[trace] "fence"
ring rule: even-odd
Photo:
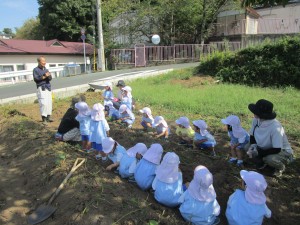
[[[176,44],[172,46],[145,46],[145,52],[144,50],[145,58],[145,66],[154,62],[171,62],[186,61],[195,62],[200,61],[200,58],[211,54],[216,51],[235,51],[240,50],[241,46],[240,42],[213,42],[209,44]],[[135,65],[136,58],[141,57],[136,51],[136,48],[132,49],[113,49],[111,52],[111,63],[115,65]]]
[[[25,82],[34,80],[33,79],[33,77],[32,70],[22,70],[20,71],[1,72],[0,75],[0,85],[13,84],[20,82]],[[59,66],[61,67],[49,68],[49,70],[51,73],[53,78],[54,78],[65,75],[64,74],[64,68],[63,66]]]

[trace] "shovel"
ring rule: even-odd
[[[76,169],[80,167],[85,161],[85,158],[77,158],[70,172],[69,173],[60,185],[53,194],[51,198],[47,204],[40,205],[33,213],[29,215],[28,219],[28,223],[32,225],[37,224],[45,220],[51,216],[56,210],[57,208],[51,205],[52,202],[59,193],[63,188],[66,183]]]

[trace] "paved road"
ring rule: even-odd
[[[184,64],[176,64],[160,66],[152,67],[135,68],[131,69],[100,72],[88,74],[69,77],[61,77],[53,79],[51,82],[53,90],[63,88],[91,83],[103,78],[112,77],[117,77],[128,76],[135,74],[139,71],[141,72],[150,71],[156,71],[170,69],[176,69],[183,68],[194,67],[198,65],[198,63],[188,63]],[[21,83],[16,84],[12,85],[0,86],[0,99],[10,98],[13,97],[36,93],[36,88],[35,84],[32,80],[31,82]]]

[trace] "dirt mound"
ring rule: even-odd
[[[185,224],[177,208],[171,209],[158,204],[155,200],[152,193],[141,191],[137,186],[122,179],[117,175],[104,169],[107,165],[95,160],[93,156],[80,152],[80,145],[72,145],[60,142],[56,142],[53,138],[61,117],[67,108],[69,104],[59,102],[56,107],[54,116],[55,122],[45,126],[36,119],[39,118],[37,106],[28,105],[22,106],[13,106],[17,109],[2,109],[0,117],[0,162],[1,166],[0,175],[1,184],[0,189],[0,224],[15,225],[27,224],[26,220],[28,215],[38,206],[47,201],[55,189],[62,181],[68,173],[77,157],[87,157],[86,163],[75,172],[59,195],[52,204],[58,208],[54,215],[43,223],[48,225],[65,224],[91,225],[96,224],[121,224],[132,225],[149,224],[149,222],[161,224]],[[180,156],[181,166],[185,181],[190,181],[193,175],[193,171],[196,166],[202,164],[208,167],[214,176],[214,185],[221,208],[221,224],[228,224],[224,215],[228,198],[240,185],[239,168],[228,165],[227,160],[228,148],[223,140],[227,140],[224,134],[214,133],[218,143],[217,150],[218,158],[210,158],[207,152],[191,150],[178,145],[176,137],[172,136],[169,142],[155,139],[150,133],[142,132],[139,125],[141,116],[137,116],[137,120],[132,130],[127,130],[116,123],[110,123],[110,135],[126,148],[131,147],[138,142],[144,142],[148,147],[155,142],[161,143],[166,151],[174,151]],[[282,179],[277,179],[266,176],[269,185],[266,194],[269,198],[267,203],[273,214],[271,219],[265,220],[265,224],[298,224],[300,212],[299,185],[299,163],[297,159],[287,170]],[[245,164],[246,169],[252,169],[251,164]],[[94,93],[90,95],[98,95]],[[174,135],[174,127],[172,129]]]

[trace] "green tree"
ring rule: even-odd
[[[16,36],[15,35],[12,30],[11,28],[4,28],[2,32],[7,35],[12,37]]]
[[[80,40],[80,31],[83,26],[86,30],[88,34],[92,33],[94,24],[93,21],[93,14],[95,14],[95,0],[59,0],[61,1],[53,0],[37,0],[40,6],[39,11],[39,16],[43,34],[46,39],[57,39],[67,41],[76,41]]]
[[[242,0],[242,6],[245,7],[250,6],[261,5],[268,6],[281,5],[285,6],[289,1],[290,0]]]
[[[26,20],[23,25],[19,28],[16,28],[16,34],[15,39],[19,39],[36,40],[41,40],[43,39],[43,35],[41,31],[41,27],[40,22],[38,18],[33,18]]]

